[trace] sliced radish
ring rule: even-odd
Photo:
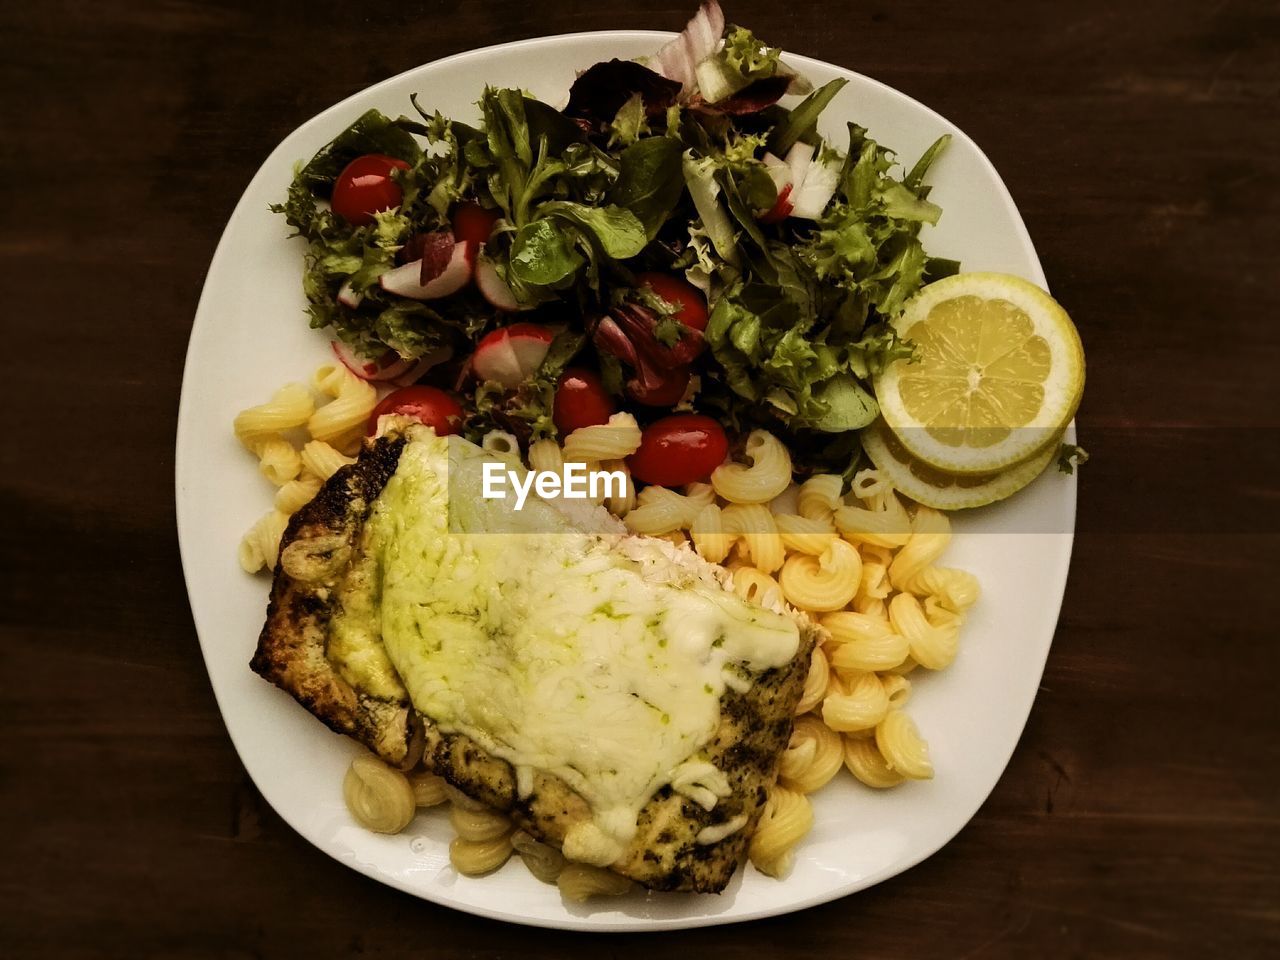
[[[828,160],[819,159],[810,163],[803,181],[797,188],[793,189],[789,198],[793,208],[791,215],[798,218],[817,219],[823,214],[839,183],[843,165],[842,159],[831,154]]]
[[[757,218],[762,223],[779,223],[792,214],[794,208],[791,199],[793,192],[792,184],[787,183],[779,192],[772,208]]]
[[[492,261],[482,257],[476,262],[475,281],[478,289],[490,305],[499,310],[506,312],[513,312],[521,309],[520,305],[510,287],[501,277]]]
[[[666,78],[681,83],[685,94],[690,93],[696,86],[696,66],[718,50],[725,24],[724,16],[717,0],[708,0],[700,8],[681,33],[658,50],[651,65]]]
[[[424,284],[421,280],[423,269],[423,260],[416,260],[388,271],[379,278],[380,285],[389,292],[409,299],[422,300],[436,299],[453,294],[462,288],[471,278],[474,252],[466,242],[456,242],[442,272]]]
[[[799,190],[802,186],[812,162],[815,147],[807,143],[797,142],[789,150],[785,159],[791,171],[790,181],[793,186],[793,190]]]
[[[364,295],[354,290],[350,280],[346,280],[342,285],[339,290],[336,298],[338,302],[352,309],[356,309],[363,300]]]
[[[388,350],[378,360],[369,360],[355,352],[351,347],[339,340],[335,340],[331,342],[332,350],[341,363],[356,376],[369,381],[391,380],[405,373],[413,365],[413,361],[402,358],[392,350]]]
[[[408,369],[398,376],[391,378],[390,382],[400,387],[404,387],[414,384],[432,368],[451,359],[453,355],[453,349],[447,346],[432,351],[416,361],[411,361]]]
[[[532,323],[516,323],[489,334],[480,341],[471,360],[471,369],[479,379],[496,382],[508,389],[513,389],[530,378],[538,369],[545,358],[554,337],[548,328]]]
[[[779,195],[785,187],[792,186],[793,178],[790,165],[784,160],[769,152],[765,152],[762,160],[766,167],[766,171],[774,183]]]

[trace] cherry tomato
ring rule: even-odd
[[[399,389],[389,394],[378,403],[371,414],[368,426],[369,436],[376,434],[378,417],[389,414],[400,414],[411,418],[431,427],[441,436],[458,433],[463,419],[463,410],[456,399],[445,391],[430,386],[416,385]]]
[[[707,480],[713,470],[723,462],[728,452],[728,442],[723,428],[712,418],[694,414],[679,414],[659,419],[644,429],[640,446],[627,460],[634,477],[644,482],[666,486],[676,486]]]
[[[605,424],[615,411],[614,401],[606,391],[600,377],[592,371],[581,368],[569,368],[559,378],[553,404],[553,420],[559,432],[563,435],[585,426]]]
[[[637,282],[641,287],[648,286],[653,293],[677,309],[674,318],[687,326],[700,331],[705,331],[708,320],[708,312],[705,298],[700,290],[684,280],[671,275],[655,272],[646,272],[637,275]]]
[[[636,402],[647,406],[662,407],[671,407],[676,405],[683,397],[687,390],[691,376],[690,367],[679,367],[669,370],[657,384],[647,388],[637,379],[628,383],[626,387],[627,395]]]
[[[402,191],[391,175],[392,169],[409,170],[409,164],[402,160],[379,154],[368,154],[356,158],[345,167],[335,182],[331,198],[331,206],[333,211],[355,226],[373,223],[375,213],[398,206],[403,200]]]
[[[454,211],[452,218],[453,235],[457,241],[471,243],[476,247],[487,242],[500,215],[499,211],[486,208],[475,202],[467,202],[459,205]]]

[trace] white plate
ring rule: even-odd
[[[863,889],[910,867],[940,848],[972,817],[999,779],[1024,726],[1053,636],[1067,573],[1074,525],[1075,481],[1052,471],[1007,503],[956,519],[958,536],[945,562],[972,570],[982,579],[983,598],[964,630],[960,657],[948,671],[919,680],[910,709],[931,745],[937,778],[879,794],[842,775],[814,798],[816,825],[787,880],[778,882],[747,869],[721,895],[642,895],[566,906],[553,886],[540,885],[516,862],[481,880],[461,877],[449,866],[445,817],[425,812],[399,837],[378,836],[356,827],[343,806],[340,784],[356,745],[329,732],[283,693],[254,675],[247,666],[264,618],[267,583],[239,571],[235,551],[242,532],[270,506],[269,489],[231,433],[231,420],[242,407],[263,401],[285,381],[302,380],[329,355],[325,337],[307,328],[300,285],[301,241],[286,241],[287,225],[266,207],[283,198],[295,160],[307,157],[371,106],[391,115],[410,113],[409,95],[462,120],[475,118],[474,103],[485,85],[522,87],[553,103],[561,102],[576,72],[601,59],[649,55],[669,34],[625,31],[561,36],[480,49],[426,65],[374,86],[329,109],[291,134],[261,166],[231,217],[211,264],[195,320],[187,356],[177,436],[176,498],[180,544],[193,615],[216,697],[236,749],[262,795],[291,826],[323,851],[370,877],[423,898],[476,914],[528,924],[595,930],[653,930],[732,922],[797,910]],[[824,114],[824,132],[840,144],[846,120],[856,120],[910,163],[940,134],[950,132],[954,140],[930,174],[944,217],[926,239],[931,253],[962,259],[966,269],[1004,270],[1044,284],[1044,277],[1020,216],[994,168],[969,138],[936,113],[876,81],[819,61],[791,55],[788,60],[818,84],[840,76],[851,81]]]

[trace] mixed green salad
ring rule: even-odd
[[[857,432],[879,413],[867,383],[885,364],[912,353],[887,322],[924,283],[957,272],[957,263],[927,256],[918,232],[941,215],[923,181],[948,138],[940,138],[911,167],[896,167],[894,154],[854,123],[832,141],[818,134],[819,118],[846,80],[813,88],[750,30],[729,26],[715,3],[705,4],[681,35],[644,62],[609,60],[580,73],[560,109],[517,89],[485,89],[474,126],[427,110],[413,98],[418,117],[390,118],[373,109],[360,117],[299,168],[279,211],[308,244],[304,280],[312,326],[332,330],[350,367],[368,379],[429,384],[452,395],[461,412],[459,429],[473,438],[497,427],[527,438],[550,436],[625,408],[645,423],[681,410],[706,414],[734,432],[762,426],[785,438],[799,472],[851,470],[860,455]],[[556,401],[568,370],[592,389],[585,405]]]

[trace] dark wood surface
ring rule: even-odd
[[[522,957],[698,955],[736,957],[1251,957],[1280,952],[1277,744],[1280,590],[1277,226],[1280,165],[1280,10],[1275,2],[883,3],[729,3],[729,15],[790,49],[859,69],[931,105],[975,137],[1003,174],[1028,223],[1054,290],[1081,325],[1091,376],[1079,426],[1093,457],[1081,480],[1080,529],[1063,614],[1038,701],[1009,769],[975,820],[934,858],[869,891],[802,913],[754,924],[660,936],[604,937],[527,930],[468,917],[389,890],[331,861],[288,829],[255,792],[227,739],[203,669],[179,568],[172,504],[172,443],[184,350],[202,279],[226,217],[261,160],[293,128],[326,106],[386,76],[467,48],[539,34],[622,27],[679,28],[691,4],[476,2],[419,4],[131,2],[0,4],[0,253],[5,341],[0,366],[10,440],[3,445],[0,622],[0,956],[33,958]]]

